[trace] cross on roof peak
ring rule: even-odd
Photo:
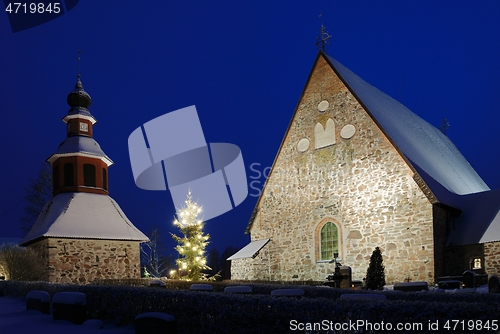
[[[318,50],[325,51],[325,47],[328,43],[328,41],[331,37],[326,30],[326,28],[322,23],[320,31],[320,35],[318,36],[315,44]]]

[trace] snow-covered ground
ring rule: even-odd
[[[135,333],[134,327],[117,327],[113,325],[105,325],[101,330],[98,321],[91,321],[87,322],[82,325],[76,325],[68,321],[60,320],[53,320],[52,315],[48,315],[34,310],[26,310],[25,298],[4,297],[0,297],[0,334],[7,334],[13,333],[18,334],[48,333],[53,334],[65,333],[78,334],[91,334],[95,333],[108,334],[131,334]]]

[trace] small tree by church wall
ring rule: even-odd
[[[378,290],[382,290],[385,284],[385,268],[383,264],[383,259],[382,254],[379,247],[376,247],[371,256],[369,266],[367,270],[366,279],[365,283],[367,289]]]

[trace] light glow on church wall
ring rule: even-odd
[[[378,246],[383,252],[387,283],[409,280],[424,280],[430,282],[434,280],[434,259],[433,220],[432,205],[414,180],[412,170],[371,118],[344,85],[324,59],[320,57],[304,92],[261,197],[257,213],[250,232],[252,241],[271,237],[271,242],[264,247],[254,259],[232,260],[232,278],[239,279],[322,281],[333,271],[335,265],[319,258],[320,240],[318,230],[321,224],[331,221],[339,227],[339,255],[343,264],[352,267],[353,279],[360,280],[365,277],[371,253]]]

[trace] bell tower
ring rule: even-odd
[[[108,194],[108,167],[113,163],[109,157],[102,151],[99,145],[93,138],[93,127],[97,122],[89,110],[92,101],[90,95],[84,90],[79,74],[77,82],[73,91],[68,94],[67,102],[70,107],[68,112],[62,120],[67,126],[67,137],[60,145],[56,151],[47,161],[52,164],[53,176],[53,195],[66,192],[84,192],[102,194]]]
[[[108,167],[114,163],[103,151],[93,137],[93,127],[97,122],[89,110],[92,101],[90,95],[85,91],[79,75],[75,87],[68,95],[67,102],[70,108],[62,120],[67,126],[66,137],[51,156],[46,160],[52,165],[53,181],[53,198],[47,203],[30,231],[19,244],[35,249],[40,255],[46,269],[43,279],[52,282],[59,282],[85,284],[101,279],[140,278],[140,243],[149,240],[127,217],[116,201],[108,195]]]

